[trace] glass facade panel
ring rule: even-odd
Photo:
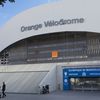
[[[60,32],[58,33],[54,33],[41,35],[32,37],[25,39],[13,44],[12,45],[8,47],[0,53],[1,64],[12,64],[29,63],[46,63],[51,62],[49,63],[56,62],[61,62],[78,61],[85,61],[90,60],[90,61],[94,59],[96,60],[100,60],[100,35],[96,33],[78,32]],[[51,51],[58,51],[59,53],[57,57],[55,57],[52,59],[51,53],[53,52]]]
[[[85,77],[83,78],[70,78],[71,88],[73,90],[100,90],[100,78],[96,78],[95,76],[95,78],[91,78],[87,77],[89,78]]]

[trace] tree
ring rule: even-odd
[[[4,4],[5,3],[7,2],[5,1],[8,1],[12,3],[16,1],[15,0],[0,0],[0,4],[3,8]]]

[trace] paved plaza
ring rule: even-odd
[[[7,97],[3,98],[0,99],[3,100],[100,100],[100,91],[71,91],[67,92],[56,92],[48,94],[43,95],[41,94],[7,94]]]

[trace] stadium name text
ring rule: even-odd
[[[60,26],[65,25],[75,24],[79,24],[84,23],[85,19],[83,18],[77,18],[73,19],[66,19],[68,20],[64,19],[61,19],[57,21],[53,20],[44,21],[44,22],[40,24],[36,24],[28,26],[21,26],[21,32],[29,31],[34,30],[38,30],[43,28],[43,27],[47,28],[48,27]]]

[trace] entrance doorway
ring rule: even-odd
[[[78,78],[70,78],[70,89],[73,90],[100,90],[100,78],[94,77],[93,78],[89,77],[80,77]]]

